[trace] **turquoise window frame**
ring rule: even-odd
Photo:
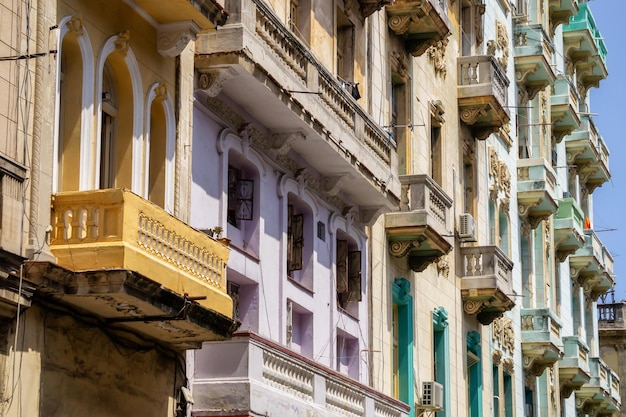
[[[414,324],[413,319],[413,299],[411,295],[410,282],[403,278],[396,278],[392,286],[393,302],[397,307],[398,321],[398,359],[399,399],[410,406],[409,417],[414,417],[414,405],[415,401],[414,390],[413,359],[413,328]]]
[[[448,311],[443,307],[438,307],[433,310],[433,358],[436,364],[434,377],[437,382],[441,383],[444,389],[444,410],[436,413],[436,417],[449,417],[451,409],[450,396],[450,351],[449,334]]]
[[[477,331],[472,331],[467,334],[466,340],[467,344],[467,351],[472,353],[478,358],[478,362],[468,369],[468,393],[469,397],[468,401],[469,407],[469,417],[483,417],[482,410],[482,366],[480,358],[481,358],[481,340],[480,335]]]

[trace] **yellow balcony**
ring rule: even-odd
[[[33,265],[33,275],[41,285],[62,292],[62,301],[100,317],[112,325],[125,327],[166,343],[186,347],[208,340],[215,340],[228,337],[236,327],[232,317],[232,301],[226,292],[226,264],[229,254],[228,248],[172,216],[159,207],[126,190],[111,189],[55,194],[52,199],[52,228],[50,248],[57,261],[56,265],[44,263]]]
[[[393,4],[386,7],[388,18],[388,25],[396,34],[405,40],[405,46],[408,52],[415,56],[419,56],[425,52],[428,48],[449,35],[451,26],[447,14],[446,1],[440,0],[396,0]]]
[[[184,22],[192,22],[198,26],[201,30],[211,29],[219,25],[223,25],[228,17],[228,13],[214,0],[135,0],[134,2],[143,9],[154,19],[161,24]]]

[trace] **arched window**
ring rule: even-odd
[[[118,104],[117,84],[110,64],[108,60],[104,67],[102,79],[102,93],[100,143],[99,178],[99,189],[115,188],[117,158],[117,150],[116,142],[117,138]]]
[[[290,192],[288,196],[287,217],[287,276],[309,290],[313,291],[314,249],[314,238],[313,234],[314,226],[314,218],[313,213],[309,205]]]
[[[78,34],[74,32],[70,32],[63,38],[60,58],[59,115],[57,157],[58,170],[57,185],[57,191],[75,191],[80,189],[80,164],[76,161],[80,161],[81,143],[81,137],[83,77],[83,66],[80,48],[77,40]]]
[[[81,18],[75,15],[62,18],[59,22],[59,57],[57,64],[55,130],[53,153],[52,187],[54,192],[84,190],[91,188],[91,177],[90,164],[92,157],[92,134],[94,91],[94,56],[88,34]]]
[[[133,52],[129,46],[130,33],[127,32],[111,38],[107,41],[100,52],[101,60],[98,65],[98,79],[96,91],[96,97],[99,127],[96,155],[95,185],[101,188],[127,188],[140,195],[143,191],[141,178],[142,166],[141,148],[143,135],[143,110],[141,73]]]

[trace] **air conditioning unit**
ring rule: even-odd
[[[422,391],[421,406],[425,408],[441,410],[443,409],[443,385],[437,382],[433,381],[426,381],[422,383]]]
[[[470,213],[464,213],[459,216],[459,240],[467,242],[476,242],[476,232],[475,221],[473,217]]]

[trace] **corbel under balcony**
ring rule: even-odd
[[[553,36],[557,27],[562,24],[567,24],[571,17],[575,16],[579,11],[578,0],[549,0],[550,31]]]
[[[589,382],[590,378],[590,373],[588,360],[589,350],[584,341],[579,336],[568,336],[563,337],[564,347],[564,355],[559,361],[559,372],[560,390],[562,398],[569,398],[573,392],[578,390],[585,384]]]
[[[528,100],[532,100],[539,91],[554,83],[556,77],[552,67],[552,62],[553,46],[548,36],[545,32],[542,25],[518,25],[514,27],[514,58],[516,77],[516,82],[520,90],[519,102],[522,104]]]
[[[572,82],[565,75],[559,75],[556,79],[554,84],[550,102],[551,108],[551,112],[552,134],[558,144],[565,137],[580,127],[581,121],[578,115],[579,103],[578,93]]]
[[[362,17],[365,18],[380,10],[384,7],[388,5],[393,4],[393,0],[358,0],[360,7]]]
[[[450,33],[450,22],[447,15],[446,2],[439,0],[397,0],[392,4],[385,7],[388,15],[388,24],[390,28],[395,34],[404,39],[406,48],[408,52],[415,56],[420,56],[431,46],[447,37]]]
[[[564,262],[566,258],[584,246],[585,242],[585,237],[583,233],[584,219],[584,215],[578,204],[574,198],[568,197],[558,201],[558,209],[554,218],[554,239],[557,258],[560,262]]]
[[[561,329],[562,325],[559,319],[553,311],[549,308],[528,308],[521,310],[522,343],[523,365],[528,377],[532,378],[540,376],[546,368],[555,364],[563,355],[561,336]]]
[[[407,175],[399,177],[402,185],[401,212],[386,213],[385,218],[386,233],[389,243],[388,249],[391,255],[397,258],[408,257],[409,267],[416,272],[421,272],[428,266],[450,251],[452,247],[450,240],[451,228],[452,223],[450,209],[452,204],[452,200],[433,179],[426,175]]]
[[[507,105],[509,80],[495,57],[487,55],[481,56],[467,56],[457,58],[458,80],[458,98],[459,114],[462,121],[471,128],[474,136],[480,140],[484,140],[492,133],[496,132],[509,123],[510,117]]]
[[[226,22],[229,14],[214,0],[135,0],[129,3],[139,14],[143,16],[157,28],[157,49],[160,54],[167,57],[174,57],[180,55],[189,42],[196,39],[196,35],[201,31],[215,29]]]
[[[546,219],[557,211],[556,193],[555,189],[556,183],[556,176],[553,169],[544,158],[532,158],[530,159],[519,159],[517,162],[517,179],[518,189],[517,193],[520,218],[527,221],[531,229],[535,229],[541,221]]]
[[[476,247],[461,247],[462,267],[461,294],[463,301],[464,311],[469,314],[476,315],[478,321],[483,325],[488,325],[505,312],[511,310],[515,305],[514,299],[515,295],[512,286],[512,274],[513,262],[496,246],[480,246]]]

